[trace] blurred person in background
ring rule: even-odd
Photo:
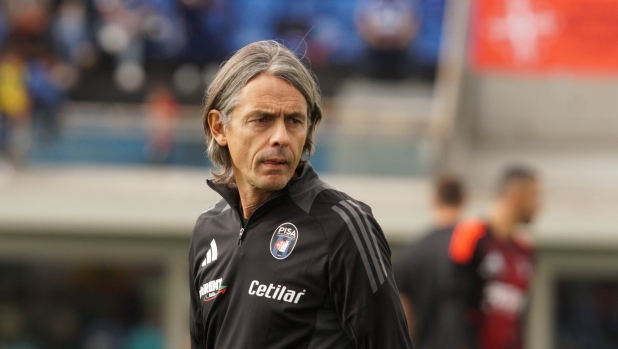
[[[145,10],[142,2],[132,3],[121,1],[108,1],[100,0],[93,2],[98,18],[95,31],[98,43],[103,51],[113,57],[115,61],[114,78],[116,85],[126,93],[136,92],[142,88],[145,78],[143,69],[145,40],[141,34],[145,18]]]
[[[448,256],[448,249],[454,227],[460,220],[465,197],[463,183],[458,177],[451,175],[439,175],[435,181],[434,192],[432,196],[432,206],[434,214],[434,225],[426,236],[420,240],[404,248],[395,266],[395,275],[400,295],[407,317],[410,334],[417,348],[424,349],[457,349],[453,342],[453,318],[454,314],[449,303],[453,290],[453,265]]]
[[[203,120],[209,156],[216,168],[207,184],[224,198],[197,218],[189,252],[190,276],[190,324],[192,348],[412,348],[402,307],[391,268],[389,246],[369,207],[322,182],[308,161],[314,149],[315,132],[322,116],[319,89],[312,74],[291,51],[275,41],[261,41],[243,47],[224,64],[206,92]]]
[[[169,86],[162,83],[158,83],[151,89],[146,98],[146,118],[148,125],[148,135],[147,150],[149,160],[154,163],[165,163],[169,161],[173,150],[174,142],[175,123],[180,115],[180,106]]]
[[[523,349],[522,326],[523,316],[533,275],[534,253],[531,239],[527,233],[520,229],[521,225],[531,223],[539,208],[539,195],[540,185],[538,177],[532,169],[522,166],[513,166],[506,169],[500,181],[497,196],[484,219],[477,218],[464,220],[456,226],[451,239],[448,253],[454,264],[456,291],[452,296],[459,305],[460,314],[457,318],[463,323],[459,328],[465,328],[461,342],[456,348],[501,349]]]
[[[410,66],[411,60],[408,51],[408,46],[417,34],[419,20],[412,6],[412,2],[408,0],[370,0],[359,2],[356,14],[356,23],[359,33],[367,44],[363,61],[363,69],[369,77],[379,79],[404,79],[410,76],[412,70]]]
[[[182,51],[187,41],[184,23],[179,10],[179,2],[175,0],[146,0],[134,2],[122,1],[107,1],[99,0],[93,3],[99,19],[96,31],[97,40],[104,52],[114,57],[116,67],[114,73],[115,82],[125,93],[135,93],[141,90],[146,81],[145,65],[148,54],[157,59],[164,60],[176,58]]]
[[[59,130],[58,119],[62,108],[67,101],[68,97],[63,85],[63,78],[62,69],[51,54],[44,53],[37,57],[27,62],[27,84],[32,106],[32,117],[36,133],[40,135],[40,138],[46,141],[58,140]]]
[[[9,39],[22,44],[39,45],[46,40],[47,32],[50,21],[50,16],[52,4],[52,0],[33,0],[29,1],[17,0],[5,0],[3,9],[6,11],[7,19],[10,29]]]
[[[30,147],[31,140],[30,129],[30,115],[31,105],[26,83],[26,67],[22,58],[14,51],[12,47],[7,47],[0,59],[0,110],[3,120],[2,124],[3,132],[2,141],[5,153],[10,160],[16,163],[21,163],[27,154]]]
[[[434,81],[437,69],[439,59],[444,15],[447,0],[416,0],[414,6],[416,14],[418,12],[419,21],[418,32],[410,46],[410,53],[412,57],[412,64],[416,76],[427,81]]]
[[[89,35],[87,19],[87,9],[85,3],[79,0],[64,0],[59,5],[51,27],[51,35],[53,39],[55,52],[61,60],[72,66],[83,68],[88,68],[93,66],[97,60],[97,54],[96,49]]]

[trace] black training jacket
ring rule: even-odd
[[[334,189],[319,179],[310,164],[305,163],[300,177],[292,179],[286,188],[272,194],[252,215],[244,227],[240,216],[238,190],[207,183],[224,198],[199,216],[194,229],[189,252],[191,309],[190,324],[192,349],[278,348],[335,348],[396,349],[413,347],[408,335],[405,317],[392,272],[389,247],[380,227],[373,217],[368,206]]]

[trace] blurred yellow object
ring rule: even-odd
[[[27,89],[25,83],[24,65],[16,59],[9,58],[0,63],[0,110],[10,118],[17,118],[28,114],[29,109],[29,99]]]

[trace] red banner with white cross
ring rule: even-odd
[[[470,63],[475,70],[483,72],[494,71],[537,74],[552,73],[607,75],[618,75],[618,0],[473,0],[471,15],[471,33],[469,49]]]

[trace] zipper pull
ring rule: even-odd
[[[242,245],[242,239],[244,231],[244,228],[241,228],[240,231],[238,243],[238,245]]]

